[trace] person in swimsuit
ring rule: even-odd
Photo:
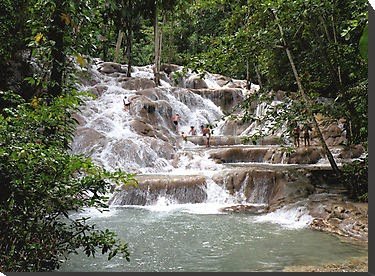
[[[177,112],[176,114],[172,116],[172,121],[176,128],[177,133],[178,131],[178,126],[180,118],[180,116]]]
[[[123,99],[124,106],[124,110],[127,111],[131,112],[130,111],[130,105],[131,103],[127,96],[126,95]]]
[[[295,147],[299,147],[300,145],[300,134],[301,130],[299,126],[298,125],[294,127],[293,130],[294,145]]]
[[[197,132],[194,126],[191,126],[189,131],[188,134],[193,135],[191,136],[196,135],[197,135]]]
[[[205,143],[206,147],[210,147],[211,129],[210,131],[209,124],[208,126],[207,124],[205,128],[202,124],[201,126],[201,130],[203,135],[204,136],[206,137],[206,141]]]

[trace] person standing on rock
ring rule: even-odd
[[[178,131],[178,126],[180,118],[180,116],[177,112],[176,114],[172,116],[172,121],[175,126],[177,133]]]
[[[306,123],[303,127],[303,131],[304,143],[305,146],[310,146],[310,135],[309,131],[312,131],[311,127],[307,124]]]
[[[201,130],[203,135],[204,136],[206,137],[206,141],[205,143],[206,147],[210,147],[211,129],[210,131],[209,124],[208,126],[207,124],[205,128],[202,124],[201,126]]]
[[[194,126],[191,126],[189,131],[188,134],[193,136],[198,134],[197,133],[197,132]]]
[[[126,95],[123,99],[124,106],[124,110],[129,112],[130,114],[130,105],[131,103],[127,96]]]
[[[293,129],[293,133],[294,145],[295,147],[299,147],[300,145],[300,134],[301,130],[299,126],[300,125],[296,125]]]

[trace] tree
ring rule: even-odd
[[[85,66],[84,54],[90,51],[90,35],[92,30],[84,24],[88,20],[86,15],[93,1],[78,2],[30,0],[22,7],[23,14],[29,19],[22,29],[23,37],[11,44],[28,41],[28,44],[21,44],[17,49],[30,50],[29,61],[35,66],[33,74],[26,79],[31,86],[30,91],[19,90],[16,92],[26,98],[35,97],[28,103],[16,93],[0,91],[0,179],[0,217],[1,224],[0,237],[0,268],[6,271],[50,271],[59,267],[61,258],[66,257],[82,248],[88,256],[94,255],[99,249],[102,254],[109,253],[109,260],[120,252],[128,261],[129,255],[126,244],[118,240],[113,232],[106,230],[99,230],[87,222],[87,218],[74,219],[69,215],[86,207],[107,208],[105,193],[116,183],[125,183],[132,181],[132,175],[120,171],[109,172],[95,165],[87,158],[72,155],[68,150],[74,132],[75,122],[71,114],[77,111],[77,106],[82,103],[75,91],[75,74],[73,68],[76,64]],[[7,59],[12,59],[16,50],[0,43]],[[87,35],[89,39],[77,40]],[[10,10],[14,7],[9,4]],[[10,18],[8,23],[15,19]]]
[[[112,1],[108,2],[110,13],[117,27],[118,31],[118,48],[121,44],[122,36],[125,35],[125,54],[128,67],[127,76],[130,77],[131,75],[131,69],[133,61],[132,56],[132,48],[134,36],[134,32],[138,31],[140,29],[141,19],[142,14],[146,11],[144,9],[145,7],[143,1],[129,0],[124,0],[120,1]]]
[[[270,10],[275,18],[278,27],[280,32],[282,43],[287,55],[291,65],[293,72],[295,78],[298,86],[298,89],[306,106],[306,110],[307,110],[309,114],[318,133],[318,136],[324,151],[327,157],[334,172],[338,176],[340,176],[340,171],[333,157],[331,152],[326,144],[319,126],[315,117],[315,115],[312,111],[312,105],[310,101],[307,97],[303,87],[298,73],[291,53],[287,43],[284,36],[284,31],[279,21],[277,14],[274,10]]]
[[[172,11],[178,4],[180,0],[156,0],[150,2],[150,6],[153,7],[154,23],[154,34],[155,42],[154,40],[155,58],[154,73],[156,85],[160,85],[160,73],[161,61],[162,45],[163,41],[162,36],[163,32],[159,25],[159,14],[161,9],[161,16],[163,19],[163,25],[167,24],[166,23],[167,13]]]
[[[100,249],[100,254],[109,253],[109,259],[118,254],[129,260],[127,244],[117,240],[113,232],[106,230],[99,230],[87,222],[87,218],[71,218],[72,211],[77,212],[86,207],[107,208],[105,193],[116,183],[126,183],[132,180],[132,175],[118,171],[110,173],[93,164],[89,159],[68,153],[65,148],[71,141],[76,122],[71,116],[81,102],[76,95],[67,95],[56,99],[47,106],[43,98],[36,99],[30,103],[26,103],[16,94],[0,92],[1,99],[8,99],[8,107],[1,110],[0,121],[0,176],[2,180],[0,184],[0,266],[3,271],[51,271],[59,268],[60,260],[81,249],[89,256],[93,256]]]

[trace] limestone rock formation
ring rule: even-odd
[[[197,176],[162,176],[160,177],[156,175],[146,176],[140,175],[136,177],[138,183],[137,187],[131,186],[124,186],[120,188],[120,191],[116,192],[110,201],[110,204],[115,205],[143,205],[155,203],[161,195],[170,200],[181,204],[186,203],[199,203],[204,201],[207,197],[204,188],[206,181],[205,177],[196,175]]]
[[[123,77],[118,80],[121,82],[122,82],[122,88],[128,90],[141,90],[150,88],[154,88],[156,86],[154,81],[149,79],[143,78]]]
[[[118,72],[118,73],[122,73],[126,74],[127,72],[127,71],[126,67],[120,64],[112,62],[101,62],[99,66],[98,71],[105,74],[110,74]]]
[[[209,99],[224,110],[229,111],[233,109],[237,105],[241,102],[242,102],[244,98],[243,96],[242,89],[235,88],[231,88],[209,89],[201,89],[195,88],[191,90],[191,91],[205,98]]]

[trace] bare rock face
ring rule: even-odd
[[[226,120],[221,130],[221,131],[223,134],[224,135],[239,135],[245,131],[251,124],[251,122],[243,122],[242,119],[236,118],[232,119]]]
[[[265,162],[264,158],[269,149],[267,148],[226,148],[224,149],[220,149],[211,151],[210,153],[210,157],[220,163],[246,162]]]
[[[196,89],[204,89],[208,88],[208,86],[204,79],[199,77],[198,75],[193,75],[191,76],[185,80],[185,88]]]
[[[362,145],[353,145],[349,147],[344,147],[340,154],[337,156],[340,158],[347,159],[354,158],[358,158],[364,153],[364,149]]]
[[[127,73],[127,71],[125,67],[122,67],[122,65],[117,63],[111,62],[104,62],[100,64],[98,70],[99,72],[107,74],[118,73]]]
[[[156,133],[152,125],[146,123],[146,122],[138,120],[132,120],[130,124],[132,128],[136,133],[140,135],[152,137],[156,137]]]
[[[241,89],[233,88],[210,89],[205,89],[193,88],[195,89],[190,90],[204,98],[205,98],[209,99],[224,110],[230,110],[236,106],[239,103],[243,101],[243,96],[242,91]]]
[[[241,148],[243,147],[231,148],[217,149],[210,151],[210,157],[220,163],[250,162],[258,162],[256,163],[266,162],[274,164],[278,163],[291,164],[316,164],[320,159],[324,157],[323,150],[319,147],[315,147],[311,146],[309,147],[303,147],[297,148],[294,152],[289,154],[280,150],[280,148],[261,147],[257,147]]]
[[[107,142],[106,136],[93,129],[83,127],[85,128],[80,128],[76,130],[74,142],[72,144],[72,151],[79,153],[85,152],[83,153],[90,155],[94,152],[102,150],[105,146]]]
[[[98,97],[102,96],[108,89],[108,86],[103,85],[99,84],[98,84],[94,86],[89,89],[89,93],[90,92],[94,95]]]
[[[224,76],[219,74],[213,74],[213,76],[215,80],[219,85],[219,86],[223,87],[224,86],[230,82],[231,82],[231,78],[229,77]]]
[[[340,145],[344,143],[346,143],[347,140],[345,136],[344,130],[339,126],[338,122],[334,122],[327,124],[323,119],[320,123],[320,128],[323,136],[327,145],[330,146],[335,146]],[[316,129],[313,129],[311,136],[312,139],[311,142],[312,145],[319,145],[320,143]]]
[[[289,155],[287,163],[290,164],[316,164],[324,155],[322,148],[310,146],[311,147],[301,147],[295,149],[297,150]]]
[[[310,226],[313,229],[335,234],[345,238],[349,238],[360,241],[367,242],[368,238],[368,215],[367,204],[358,204],[346,202],[341,202],[326,200],[326,202],[311,202],[309,206],[311,215],[315,218]],[[324,208],[320,208],[323,204]]]
[[[268,207],[264,206],[244,205],[233,205],[235,206],[226,207],[221,209],[222,212],[233,213],[241,213],[258,215],[260,214],[267,213],[268,211]]]
[[[244,183],[246,176],[253,173],[252,169],[250,173],[247,169],[237,169],[235,170],[227,170],[220,173],[215,174],[213,177],[214,182],[224,187],[232,194],[239,191],[243,185],[248,185],[249,180],[248,180]],[[249,194],[245,192],[245,194],[248,199]]]
[[[119,79],[122,83],[121,87],[127,90],[140,90],[152,88],[155,88],[156,86],[154,81],[149,79],[143,78],[136,78],[128,77],[124,77]]]
[[[86,124],[86,119],[79,113],[73,113],[72,115],[72,119],[73,117],[78,123],[78,125],[82,126]]]
[[[148,99],[152,101],[156,101],[164,99],[163,91],[158,88],[147,88],[149,89],[145,89],[137,91],[136,94],[137,95],[143,96],[148,98]]]
[[[168,102],[164,100],[151,100],[149,95],[147,96],[142,95],[140,96],[135,96],[132,100],[133,104],[132,111],[136,112],[140,119],[139,120],[144,122],[150,125],[163,131],[164,135],[168,135],[168,131],[167,128],[172,129],[174,128],[170,119],[172,115],[172,108]],[[159,97],[155,94],[151,94],[157,97]]]
[[[342,129],[336,124],[331,124],[325,129],[323,133],[323,136],[326,140],[329,137],[334,137],[332,138],[340,137],[342,134]]]
[[[311,177],[311,173],[307,170],[303,169],[298,169],[294,170],[288,170],[280,171],[276,172],[275,177],[275,185],[273,188],[269,198],[269,210],[272,211],[276,210],[280,206],[284,206],[288,204],[294,203],[298,201],[306,198],[310,195],[315,192],[315,184]]]
[[[307,197],[314,192],[315,188],[311,181],[309,173],[303,169],[297,170],[293,169],[277,170],[273,170],[258,168],[238,168],[222,171],[214,175],[213,180],[219,185],[224,187],[233,195],[241,191],[242,191],[247,201],[245,202],[261,204],[266,204],[270,210],[274,210],[283,205],[296,202]]]
[[[181,66],[173,64],[163,64],[160,66],[160,70],[165,72],[165,73],[169,75],[170,74],[173,72],[177,72],[176,71],[180,70]]]
[[[138,120],[132,120],[130,124],[133,130],[138,134],[144,136],[153,137],[158,138],[164,141],[169,142],[170,140],[168,136],[164,134],[162,130],[159,128],[153,126],[144,121]]]

